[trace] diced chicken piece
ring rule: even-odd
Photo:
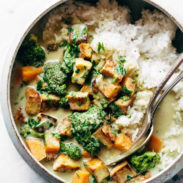
[[[14,118],[15,120],[15,122],[25,123],[25,117],[22,111],[22,110],[21,106],[20,108],[18,108]]]
[[[92,67],[92,63],[83,59],[84,58],[78,58],[75,60],[74,71],[72,77],[72,83],[74,83],[78,84],[83,85]]]
[[[98,183],[101,183],[105,178],[109,176],[109,171],[107,167],[104,163],[104,162],[97,158],[94,158],[92,159],[87,162],[86,163],[86,169],[93,175],[94,175]]]
[[[26,105],[25,109],[27,113],[27,114],[31,115],[35,115],[39,113],[41,108],[41,98],[39,93],[34,89],[30,87],[27,87],[26,90]]]
[[[115,136],[112,132],[111,130],[111,126],[109,125],[104,124],[104,125],[97,130],[94,134],[95,137],[98,138],[100,142],[109,148],[110,148],[112,147],[115,140]]]
[[[82,92],[88,92],[90,96],[91,94],[92,96],[92,91],[93,93],[91,86],[89,85],[83,85],[83,87],[79,90]]]
[[[117,101],[116,99],[115,103],[121,110],[124,114],[127,112],[128,106],[130,106],[132,103],[133,102],[133,98],[131,98],[128,96],[122,96],[124,97],[120,97]]]
[[[110,173],[110,177],[111,177],[118,183],[125,183],[127,180],[127,176],[131,176],[132,177],[136,175],[136,173],[130,166],[127,161],[124,161],[113,168]]]
[[[71,122],[72,121],[68,120],[68,118],[64,118],[63,120],[58,123],[56,131],[61,135],[64,136],[71,136],[72,135],[71,130]]]
[[[122,82],[122,86],[126,88],[124,89],[127,89],[130,93],[129,92],[130,96],[133,96],[135,92],[136,86],[136,85],[133,79],[129,77],[124,77],[123,81]]]
[[[99,88],[100,92],[104,94],[107,98],[113,98],[117,96],[121,89],[121,86],[116,84],[113,84],[111,81],[111,80],[104,78],[103,75],[99,75],[96,80],[98,88]]]
[[[60,139],[56,138],[51,132],[45,132],[45,145],[46,153],[58,153],[60,148]]]
[[[88,110],[90,104],[89,93],[87,92],[70,92],[67,96],[67,97],[69,101],[70,108],[71,110],[84,111]]]
[[[135,177],[129,181],[127,182],[130,183],[140,183],[150,178],[151,177],[151,173],[148,171],[144,174],[146,175],[139,175]]]
[[[72,26],[69,31],[69,39],[70,43],[75,43],[77,44],[82,42],[86,42],[87,38],[87,26],[84,24],[76,24]]]
[[[51,116],[44,114],[41,113],[39,117],[39,126],[41,126],[37,129],[41,132],[42,132],[49,129],[50,127],[58,125],[57,124],[57,119]]]
[[[35,158],[39,161],[40,161],[46,158],[45,146],[44,145],[42,141],[43,140],[37,139],[26,139],[25,141],[29,149]]]
[[[92,48],[89,44],[85,43],[81,43],[79,46],[80,50],[80,54],[79,54],[81,58],[84,58],[91,59],[92,55]]]
[[[111,60],[107,60],[104,66],[101,71],[101,73],[105,75],[113,78],[113,83],[120,83],[122,81],[123,75],[117,72],[116,69],[117,65]]]
[[[89,174],[90,176],[89,172],[88,172],[84,170],[77,170],[74,174],[72,179],[72,183],[89,183]]]
[[[117,136],[115,139],[115,144],[114,142],[115,147],[122,151],[126,151],[129,150],[132,145],[133,142],[132,142],[131,138],[126,135],[123,133],[122,133],[118,135]]]
[[[53,170],[55,171],[59,171],[61,172],[66,171],[68,172],[79,169],[80,167],[80,166],[79,162],[76,161],[71,159],[68,155],[64,154],[60,154],[56,159],[53,164]]]

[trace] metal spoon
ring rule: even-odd
[[[149,103],[144,120],[142,127],[142,129],[137,136],[139,136],[137,138],[130,149],[129,150],[122,153],[118,159],[112,162],[110,162],[110,165],[114,165],[118,162],[123,160],[141,148],[148,142],[153,132],[153,119],[156,111],[158,107],[162,101],[165,97],[178,82],[183,79],[183,71],[181,71],[177,77],[172,81],[166,89],[165,90],[164,88],[167,83],[176,71],[179,66],[183,63],[183,54],[181,54],[177,60],[175,64],[168,73],[164,79],[156,90],[152,98]]]

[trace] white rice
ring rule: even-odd
[[[62,20],[67,18],[67,14],[72,17],[72,24],[81,23],[81,22],[87,24],[89,28],[89,41],[94,51],[97,51],[98,46],[98,42],[103,42],[106,51],[101,53],[101,58],[111,58],[115,61],[121,55],[125,57],[126,59],[125,67],[129,76],[135,76],[138,72],[137,86],[141,91],[137,93],[133,106],[128,108],[128,114],[118,118],[115,124],[121,127],[125,127],[125,132],[132,134],[134,140],[138,131],[138,127],[141,123],[148,103],[153,93],[152,92],[159,84],[165,76],[167,72],[178,57],[176,50],[172,45],[172,40],[175,35],[176,27],[172,21],[163,14],[155,10],[154,12],[147,10],[142,10],[142,18],[134,24],[130,24],[130,12],[128,8],[119,6],[116,1],[109,2],[109,0],[100,0],[96,7],[85,4],[78,3],[77,5],[73,2],[69,0],[69,8],[63,7],[59,8],[49,16],[48,22],[43,33],[43,39],[47,44],[51,43],[60,42],[68,39],[67,32],[68,26]],[[183,126],[182,122],[183,116],[181,113],[183,110],[183,81],[173,89],[176,94],[178,101],[175,105],[177,111],[174,118],[176,125],[165,135],[164,142],[164,147],[160,153],[162,161],[159,165],[159,169],[163,169],[174,160],[177,154],[181,152],[180,146],[176,144],[174,137],[179,135],[183,135]],[[57,34],[53,34],[56,30]]]

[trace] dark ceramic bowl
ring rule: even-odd
[[[1,97],[2,109],[5,123],[9,134],[17,150],[22,156],[27,163],[38,173],[48,181],[52,183],[56,183],[65,182],[63,179],[51,172],[39,162],[32,156],[20,135],[17,129],[12,113],[10,98],[10,88],[12,69],[14,65],[15,59],[19,48],[26,35],[30,32],[38,32],[42,27],[44,23],[44,19],[46,15],[51,11],[64,4],[65,0],[60,0],[59,2],[53,3],[36,17],[31,20],[33,21],[28,22],[24,30],[20,30],[11,48],[8,53],[8,56],[4,68],[3,79],[2,84],[3,88],[1,88]],[[176,34],[175,40],[173,42],[174,46],[177,48],[178,52],[182,51],[181,43],[183,42],[183,35],[182,33],[183,29],[183,25],[179,22],[165,9],[157,4],[156,4],[150,0],[119,0],[120,4],[128,6],[131,10],[132,14],[132,21],[137,20],[141,15],[141,11],[143,8],[152,9],[157,9],[165,14],[176,24],[178,28]],[[164,170],[155,176],[144,182],[157,182],[162,183],[169,179],[177,173],[183,168],[183,152],[175,159],[173,163]],[[90,0],[86,0],[89,2],[96,3],[96,1]]]

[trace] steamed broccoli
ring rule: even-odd
[[[88,111],[84,112],[75,112],[69,116],[70,121],[71,119],[72,127],[72,134],[75,136],[78,143],[82,145],[84,149],[93,155],[99,152],[101,145],[99,141],[94,137],[92,135],[103,123],[106,117],[106,112],[104,111],[100,108],[96,106],[91,106]]]
[[[154,152],[146,152],[140,155],[133,155],[130,159],[130,161],[133,167],[140,173],[142,173],[148,170],[149,169],[154,168],[156,164],[160,161],[160,157],[159,154],[158,154]]]
[[[42,133],[38,132],[31,128],[28,124],[24,124],[24,125],[20,127],[20,134],[25,138],[29,135],[34,135],[32,136],[39,137],[40,138],[44,136],[44,133]]]
[[[71,159],[78,160],[82,157],[82,153],[80,148],[76,145],[72,143],[68,144],[61,144],[61,152],[63,152],[67,154]]]
[[[65,96],[61,98],[59,103],[60,105],[60,107],[68,107],[69,106],[69,102],[67,97]]]
[[[114,116],[116,118],[117,118],[122,115],[123,115],[123,113],[119,107],[114,103],[114,102],[110,104],[109,107],[110,110],[113,117]]]
[[[43,49],[41,47],[37,42],[37,38],[33,35],[31,34],[26,37],[19,50],[17,56],[17,58],[22,65],[30,65],[36,67],[38,67],[43,66],[45,59],[45,53]]]
[[[67,80],[67,76],[61,69],[61,62],[49,62],[45,64],[44,69],[44,74],[43,78],[44,80],[48,85],[45,89],[48,93],[52,93],[61,96],[66,94],[66,84],[63,83]]]

